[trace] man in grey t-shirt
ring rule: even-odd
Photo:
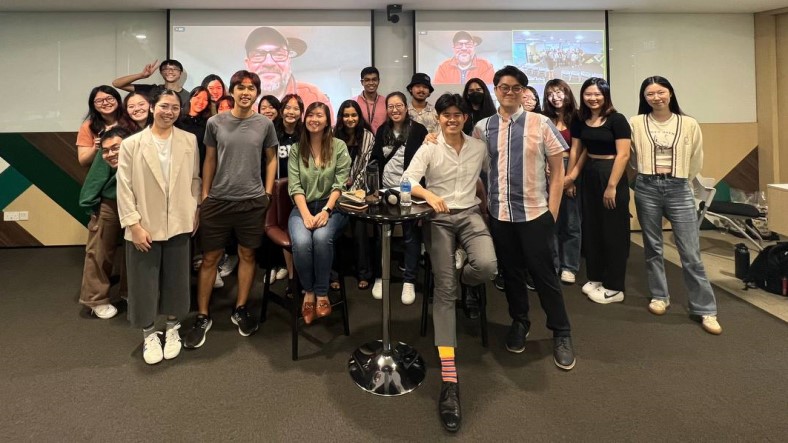
[[[202,204],[200,211],[200,229],[203,258],[198,281],[198,316],[192,328],[185,335],[184,346],[188,348],[201,347],[212,324],[208,309],[218,263],[224,252],[224,248],[233,232],[238,240],[238,292],[236,306],[230,318],[242,336],[252,335],[258,328],[257,321],[248,312],[245,306],[253,283],[255,271],[255,250],[260,246],[264,232],[264,215],[269,203],[277,167],[276,153],[279,143],[271,120],[253,111],[252,107],[260,91],[260,80],[257,74],[246,71],[238,71],[231,78],[229,90],[235,101],[233,110],[209,118],[205,135],[206,156],[203,168]],[[266,183],[263,187],[261,169],[263,152],[266,157]]]

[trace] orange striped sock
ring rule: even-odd
[[[446,347],[440,346],[438,350],[441,363],[441,374],[443,382],[450,382],[457,383],[458,381],[457,372],[455,362],[454,347]]]

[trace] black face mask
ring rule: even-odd
[[[483,102],[485,97],[483,92],[473,92],[468,94],[468,99],[472,105],[481,105]]]

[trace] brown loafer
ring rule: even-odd
[[[302,310],[301,311],[305,324],[310,325],[315,318],[315,302],[304,302],[302,306]]]
[[[317,302],[316,313],[318,318],[326,317],[332,313],[332,307],[329,300],[318,300]]]

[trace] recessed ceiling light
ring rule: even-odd
[[[135,37],[139,40],[144,40],[148,37],[144,34],[136,34]]]

